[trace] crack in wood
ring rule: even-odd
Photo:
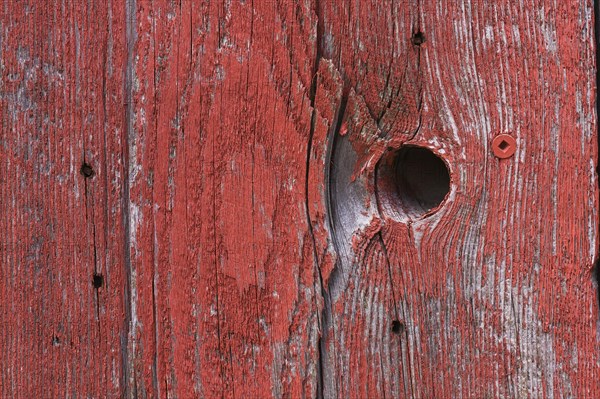
[[[129,162],[131,138],[134,134],[133,82],[134,76],[134,49],[137,38],[136,27],[136,0],[126,0],[125,4],[126,24],[126,45],[127,55],[125,69],[125,91],[126,103],[125,112],[126,128],[123,133],[123,149],[121,155],[124,168],[123,184],[122,223],[124,230],[124,259],[125,291],[124,304],[125,308],[124,333],[121,346],[122,360],[122,380],[123,398],[137,398],[138,392],[135,365],[135,353],[130,352],[130,347],[133,347],[132,325],[133,319],[132,276],[131,249],[132,241],[131,220],[130,208],[131,204],[130,191],[130,167]]]
[[[309,94],[310,105],[312,109],[310,118],[310,128],[307,149],[305,171],[305,214],[307,221],[308,231],[312,241],[314,262],[314,265],[317,272],[319,287],[315,287],[315,301],[319,294],[325,298],[325,293],[323,285],[323,279],[319,262],[319,257],[317,253],[317,244],[310,215],[309,195],[310,185],[309,181],[310,177],[310,164],[313,148],[313,142],[315,131],[317,114],[315,103],[318,87],[318,73],[322,55],[322,39],[323,25],[319,1],[315,0],[315,11],[317,22],[316,48],[312,71],[312,79]],[[318,352],[319,356],[317,370],[317,396],[321,397],[323,390],[323,358],[321,336],[320,334],[317,343]],[[323,329],[321,320],[323,316],[317,315],[317,319],[320,323],[319,330]]]

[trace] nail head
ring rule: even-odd
[[[492,144],[492,150],[495,156],[501,159],[509,158],[509,157],[513,156],[516,150],[516,140],[511,135],[507,134],[500,134],[493,139]]]

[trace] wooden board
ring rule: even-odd
[[[0,232],[0,354],[0,396],[18,398],[83,397],[119,397],[123,391],[123,359],[127,357],[127,299],[126,295],[127,265],[127,216],[123,209],[127,180],[126,155],[125,86],[123,71],[126,64],[125,19],[123,4],[102,5],[98,2],[25,2],[7,1],[0,9]],[[80,172],[84,162],[90,166],[88,179]]]
[[[598,301],[592,267],[597,252],[596,105],[592,2],[419,2],[379,2],[324,5],[325,40],[330,46],[322,56],[331,58],[346,78],[348,96],[343,121],[347,133],[334,145],[332,179],[333,224],[338,248],[343,255],[330,279],[331,313],[326,329],[325,397],[593,397],[598,395]],[[442,207],[427,217],[413,217],[401,211],[386,182],[395,177],[381,170],[396,150],[406,144],[427,147],[445,159],[451,172],[451,191]],[[518,149],[513,158],[498,160],[489,148],[492,137],[507,132],[517,139]]]
[[[130,40],[134,41],[131,76],[133,82],[129,147],[132,286],[136,286],[131,306],[137,310],[132,322],[131,382],[137,395],[153,397],[177,396],[224,397],[315,397],[318,378],[318,313],[320,292],[313,243],[306,215],[306,169],[311,130],[311,87],[315,64],[316,17],[312,6],[287,2],[186,2],[137,2],[130,27]]]
[[[0,232],[0,318],[3,328],[0,389],[3,397],[455,397],[599,397],[598,296],[592,268],[598,252],[597,132],[593,1],[581,1],[359,1],[158,1],[114,0],[107,2],[5,3],[0,15]],[[443,159],[450,172],[450,194],[439,208],[423,216],[401,204],[407,194],[396,189],[395,153],[405,145],[426,147]],[[504,132],[518,140],[515,156],[501,160],[492,155],[491,140]],[[80,169],[88,163],[94,174],[86,178]]]

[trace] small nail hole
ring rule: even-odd
[[[501,150],[505,150],[509,147],[509,143],[507,143],[507,142],[503,140],[499,145],[499,147]]]
[[[412,42],[413,44],[418,46],[424,43],[426,40],[424,33],[419,31],[419,32],[414,33],[412,37]]]
[[[394,320],[392,323],[392,332],[395,334],[400,334],[403,332],[404,332],[405,327],[403,323],[398,320]]]
[[[59,346],[60,344],[60,340],[57,336],[53,336],[52,339],[52,344],[55,346]]]
[[[94,274],[93,279],[93,287],[97,289],[103,286],[104,279],[102,275],[100,274]]]
[[[95,173],[93,168],[87,163],[83,163],[80,170],[84,177],[89,178],[93,177]]]

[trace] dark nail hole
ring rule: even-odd
[[[506,141],[503,140],[499,145],[499,147],[501,150],[505,150],[505,149],[510,146],[509,145]]]
[[[404,332],[405,328],[404,324],[398,320],[394,320],[392,323],[392,332],[395,334],[400,334]]]
[[[93,279],[93,287],[97,289],[103,286],[104,279],[102,275],[100,274],[94,274]]]
[[[80,170],[84,177],[89,178],[93,177],[95,173],[92,167],[87,163],[83,163]]]
[[[412,42],[413,44],[418,46],[424,43],[426,40],[424,33],[419,31],[419,32],[414,33],[412,37]]]
[[[56,346],[60,345],[60,340],[57,336],[53,336],[52,339],[52,343],[55,347]]]

